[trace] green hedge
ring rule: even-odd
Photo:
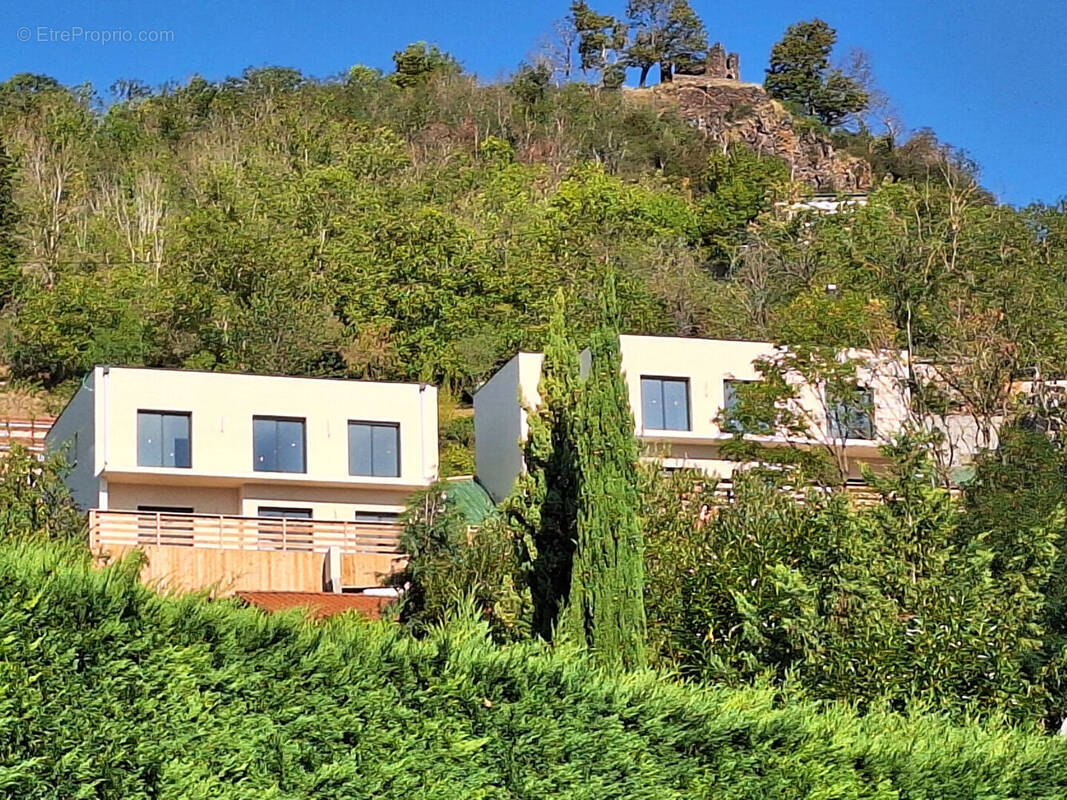
[[[19,543],[0,546],[0,795],[21,798],[445,798],[920,798],[1061,798],[1067,795],[1067,742],[986,727],[954,727],[939,719],[871,714],[861,719],[840,708],[775,707],[768,691],[689,688],[655,671],[608,679],[574,654],[549,652],[536,644],[493,647],[477,624],[459,625],[418,641],[398,626],[345,619],[322,625],[306,624],[293,615],[271,617],[224,602],[162,599],[137,584],[130,564],[95,572],[75,550],[59,545]]]

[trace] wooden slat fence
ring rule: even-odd
[[[45,453],[45,438],[54,423],[55,419],[51,417],[39,417],[37,418],[0,418],[0,453],[10,450],[12,445],[20,444],[26,447],[31,453]]]
[[[399,526],[392,524],[215,515],[92,510],[89,515],[90,546],[96,551],[102,546],[136,547],[143,545],[189,547],[215,549],[296,552],[325,552],[330,548],[338,548],[342,554],[366,554],[399,555]]]

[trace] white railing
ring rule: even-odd
[[[325,552],[334,547],[344,554],[370,554],[399,555],[399,526],[393,524],[196,514],[179,514],[155,512],[91,510],[89,514],[89,544],[94,550],[106,545],[129,547],[149,545],[238,550],[305,552]]]

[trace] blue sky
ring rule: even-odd
[[[506,76],[567,10],[568,0],[534,2],[441,0],[333,1],[262,0],[249,4],[219,0],[181,0],[167,3],[121,0],[6,2],[0,10],[0,80],[21,71],[48,73],[67,85],[89,81],[104,91],[116,78],[139,78],[153,85],[169,80],[183,81],[196,72],[212,80],[239,73],[245,66],[288,65],[315,76],[332,76],[359,62],[389,70],[393,51],[414,40],[428,40],[453,53],[469,69],[487,81]],[[1067,160],[1062,151],[1067,138],[1067,3],[1062,0],[869,0],[865,2],[798,2],[766,0],[760,3],[691,0],[715,39],[741,54],[743,78],[760,81],[770,48],[790,23],[820,15],[838,29],[841,54],[854,45],[870,52],[877,77],[908,127],[931,126],[941,138],[967,150],[982,166],[984,183],[1004,201],[1022,205],[1035,200],[1053,202],[1067,195]],[[165,42],[101,42],[107,31],[172,31]],[[618,13],[626,3],[594,0],[592,7]]]

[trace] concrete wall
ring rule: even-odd
[[[232,487],[195,486],[179,486],[164,484],[141,484],[117,482],[113,480],[108,484],[109,506],[111,510],[135,511],[140,506],[179,508],[193,508],[193,513],[204,514],[235,515],[241,514],[240,489]]]
[[[307,480],[331,481],[342,480],[353,484],[414,485],[429,483],[437,474],[436,388],[420,385],[183,371],[110,368],[107,377],[108,446],[106,470],[137,471],[137,410],[191,411],[192,473],[253,478],[252,416],[305,417]],[[361,478],[348,475],[348,424],[350,420],[400,423],[400,476],[396,478]]]
[[[500,502],[510,491],[516,478],[523,469],[521,443],[527,436],[527,423],[523,403],[535,408],[540,400],[537,390],[543,356],[536,353],[519,353],[492,376],[474,395],[476,468],[479,479],[494,500]]]
[[[95,369],[86,379],[53,425],[45,439],[47,450],[52,451],[61,451],[65,453],[71,468],[66,478],[66,482],[77,505],[83,509],[96,508],[99,503],[99,484],[96,445],[96,421],[95,390],[99,373]]]
[[[725,380],[757,380],[761,377],[753,363],[759,359],[773,357],[777,351],[771,343],[646,336],[621,336],[620,343],[623,370],[627,383],[638,436],[653,436],[659,433],[645,426],[642,416],[641,376],[685,378],[689,380],[691,432],[670,431],[670,438],[700,440],[725,436],[715,421],[725,404]],[[906,377],[906,367],[900,359],[857,350],[842,353],[842,357],[852,358],[871,366],[861,366],[857,371],[860,382],[874,391],[874,419],[876,436],[884,441],[899,429],[907,415],[906,395],[902,390],[902,382]],[[794,380],[800,405],[814,424],[809,436],[819,441],[827,441],[825,405],[822,389]]]
[[[399,511],[410,492],[430,484],[438,475],[437,389],[424,385],[112,367],[98,367],[61,414],[47,440],[50,448],[77,439],[77,464],[68,482],[80,507],[135,510],[138,505],[192,507],[196,513],[254,515],[259,505],[310,507],[320,518],[353,520],[356,510]],[[191,421],[191,468],[142,467],[137,464],[137,414],[139,410],[189,412]],[[257,472],[253,469],[252,422],[254,416],[296,417],[305,419],[306,473]],[[350,476],[348,462],[348,421],[390,422],[400,424],[399,477]]]
[[[408,492],[366,488],[343,489],[324,487],[305,487],[295,494],[289,486],[249,484],[242,487],[241,514],[245,516],[257,516],[260,506],[311,508],[314,520],[354,521],[356,511],[390,512],[401,513],[404,509]]]
[[[760,376],[753,362],[774,356],[778,352],[772,343],[643,336],[621,336],[622,367],[635,420],[635,432],[642,443],[643,457],[671,468],[695,468],[727,478],[738,465],[721,457],[721,444],[732,436],[721,430],[715,421],[725,403],[725,380],[758,380]],[[475,395],[478,477],[497,501],[505,495],[522,469],[520,440],[526,437],[526,417],[517,399],[521,394],[532,407],[539,401],[536,391],[541,365],[541,355],[525,353],[509,361]],[[858,478],[861,463],[877,464],[882,460],[877,448],[899,431],[908,414],[907,394],[903,387],[907,367],[900,355],[847,350],[840,355],[863,363],[857,370],[858,380],[874,392],[875,441],[849,440],[844,443],[849,474]],[[647,426],[642,416],[641,376],[684,378],[689,382],[690,430],[657,431]],[[827,430],[825,397],[821,387],[809,386],[794,377],[798,398],[797,406],[812,423],[806,445],[835,445]],[[801,445],[782,436],[758,437],[770,445]],[[589,371],[588,350],[579,357],[583,375]]]

